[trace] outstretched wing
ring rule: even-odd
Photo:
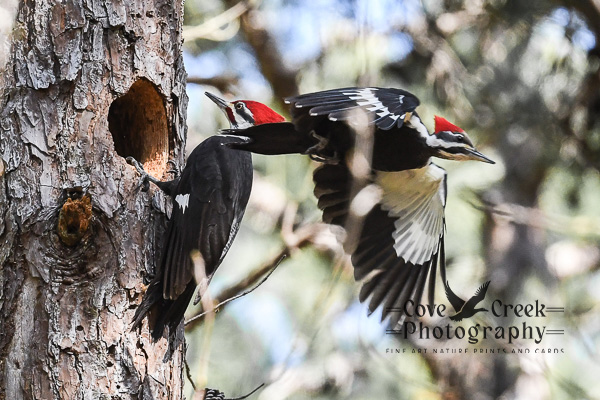
[[[401,318],[401,311],[409,299],[416,304],[420,302],[429,275],[429,302],[433,303],[436,270],[439,259],[440,273],[445,282],[444,237],[445,171],[431,163],[422,169],[394,172],[376,172],[373,183],[381,189],[380,201],[364,216],[356,247],[352,250],[352,260],[355,270],[355,279],[369,278],[361,289],[360,300],[365,302],[370,296],[369,308],[371,312],[384,304],[383,319],[390,315],[393,324]],[[351,201],[350,196],[351,174],[343,164],[322,166],[315,171],[314,180],[316,185],[315,194],[319,199],[318,205],[323,211],[323,221],[343,226],[347,222]]]
[[[426,167],[396,172],[377,172],[375,181],[383,190],[381,207],[394,221],[395,230],[393,234],[394,242],[394,248],[398,256],[415,265],[421,264],[430,259],[439,246],[440,240],[444,232],[444,211],[446,200],[446,173],[444,169],[430,162]]]
[[[456,295],[451,289],[447,280],[445,283],[445,289],[446,297],[453,307],[456,313],[460,312],[465,303],[465,301]]]
[[[331,121],[340,121],[350,118],[352,110],[359,109],[367,113],[370,122],[383,130],[388,130],[395,126],[399,127],[403,125],[406,114],[413,112],[420,103],[417,97],[403,89],[383,88],[342,88],[295,96],[286,99],[286,103],[291,104],[292,108],[293,121],[299,130],[304,132],[306,127],[302,121],[309,117],[325,116]]]

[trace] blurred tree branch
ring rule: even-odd
[[[184,40],[191,41],[191,40],[204,39],[216,41],[223,41],[231,39],[237,33],[239,26],[238,18],[250,9],[246,1],[241,1],[231,5],[231,7],[220,14],[205,21],[201,24],[196,26],[183,26],[184,31],[183,34]]]
[[[288,109],[282,99],[298,93],[296,78],[298,71],[294,71],[285,66],[285,62],[277,47],[277,42],[264,25],[265,21],[258,8],[259,1],[246,1],[224,0],[227,10],[197,26],[191,27],[184,27],[184,39],[189,40],[204,39],[222,41],[231,39],[240,29],[245,39],[253,50],[261,72],[270,84],[274,92],[274,96],[283,108]],[[217,80],[211,84],[219,89],[226,88],[229,82],[221,82]],[[203,80],[193,77],[194,81],[187,82],[196,83]]]
[[[231,92],[233,87],[238,84],[239,79],[235,76],[220,76],[209,78],[204,78],[193,76],[187,77],[187,83],[212,86],[219,90],[222,93],[227,93]]]
[[[496,203],[482,199],[483,205],[472,204],[475,208],[492,214],[500,218],[516,224],[525,225],[535,228],[548,230],[561,233],[567,235],[574,235],[578,237],[600,238],[600,220],[592,217],[587,217],[579,216],[573,217],[555,214],[551,215],[537,208],[531,207],[525,207],[519,204],[507,203]]]
[[[204,311],[197,314],[185,321],[186,326],[191,325],[205,316],[211,313],[217,313],[227,304],[252,292],[262,285],[271,275],[287,255],[283,255],[272,264],[266,264],[267,269],[259,268],[253,271],[244,279],[220,293],[220,297],[225,299],[222,301],[216,300],[201,304]],[[252,285],[256,280],[264,275],[264,278],[253,287],[246,289]]]
[[[298,87],[296,81],[297,71],[290,70],[286,65],[284,60],[279,50],[275,39],[265,26],[265,20],[261,14],[261,12],[254,8],[240,17],[240,27],[245,39],[253,49],[261,71],[263,75],[268,81],[273,89],[274,96],[280,103],[283,108],[288,109],[282,99],[298,93]],[[233,6],[237,2],[233,0],[224,0],[225,4],[229,7]]]
[[[256,284],[265,274],[269,274],[265,279],[269,277],[271,272],[277,267],[282,260],[297,251],[311,245],[320,243],[319,236],[327,229],[327,225],[319,223],[313,223],[301,227],[295,230],[283,235],[284,241],[284,245],[277,254],[252,271],[242,280],[222,290],[213,300],[209,308],[203,303],[203,309],[185,321],[186,330],[192,329],[202,321],[202,316],[211,310],[217,312],[221,311],[226,304],[232,299],[234,300],[252,291],[248,289]]]

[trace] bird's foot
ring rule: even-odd
[[[142,165],[142,164],[137,161],[134,157],[130,156],[129,155],[126,159],[127,163],[135,167],[135,168],[140,175],[147,175],[147,174]]]
[[[312,160],[326,164],[336,165],[339,164],[340,160],[338,155],[336,154],[338,153],[334,153],[334,155],[330,157],[328,156],[319,155],[315,154],[309,154],[309,156]]]
[[[126,161],[131,165],[132,165],[141,176],[141,180],[140,185],[143,191],[145,192],[149,190],[149,182],[156,183],[160,181],[147,173],[144,169],[141,163],[131,156],[127,156]]]
[[[169,169],[165,172],[172,174],[173,174],[174,178],[176,178],[179,176],[180,172],[178,168],[178,164],[173,160],[167,160],[167,162],[165,162],[173,167]]]
[[[318,142],[307,150],[306,153],[309,154],[319,153],[325,149],[329,143],[329,139],[323,136],[319,135],[314,131],[314,130],[310,132],[310,136],[316,139]]]
[[[325,137],[319,135],[313,131],[309,134],[319,142],[312,146],[305,151],[304,154],[308,155],[312,160],[327,164],[338,164],[340,160],[338,153],[334,150],[332,155],[327,155],[323,153],[325,153],[329,143],[329,139]]]

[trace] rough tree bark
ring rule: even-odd
[[[0,399],[182,398],[183,374],[183,348],[179,346],[168,360],[163,360],[170,347],[164,338],[153,345],[145,323],[141,332],[130,332],[130,321],[158,258],[165,217],[154,205],[164,206],[164,197],[154,191],[142,193],[138,176],[125,160],[126,155],[134,156],[156,175],[166,174],[166,159],[182,164],[186,114],[185,76],[181,50],[182,2],[166,0],[30,0],[20,4],[13,32],[11,54],[3,76],[4,87],[0,99],[0,336]]]

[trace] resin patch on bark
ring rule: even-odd
[[[63,243],[68,246],[76,246],[88,230],[92,213],[91,197],[88,194],[78,199],[74,199],[68,198],[61,208],[59,215],[57,232],[60,238]]]

